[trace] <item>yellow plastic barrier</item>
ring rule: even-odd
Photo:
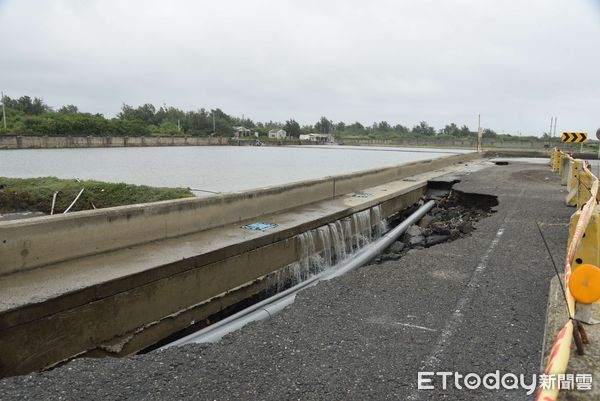
[[[561,163],[560,167],[559,172],[561,176],[561,185],[566,186],[567,184],[570,173],[570,165],[572,158],[568,155],[561,152]]]
[[[570,157],[569,156],[568,161],[569,165],[566,173],[567,175],[566,179],[567,183],[566,182],[567,187],[567,191],[571,191],[573,186],[576,182],[576,179],[573,179],[574,173],[574,159]]]
[[[563,159],[563,155],[562,153],[558,153],[557,160],[558,158],[557,164],[558,162],[558,171],[561,176],[562,176],[563,172],[562,173],[563,167],[563,162],[562,164]]]
[[[576,250],[574,258],[574,267],[583,264],[591,264],[596,266],[600,266],[600,249],[598,245],[600,237],[600,206],[596,206],[593,211],[591,218],[584,232],[585,234],[581,240],[581,246]],[[569,233],[569,239],[568,246],[570,246],[581,215],[582,211],[578,209],[571,217]]]
[[[591,183],[587,182],[586,177],[582,174],[584,166],[584,160],[574,159],[570,167],[569,176],[567,183],[567,187],[568,193],[565,200],[568,206],[578,206],[578,204],[580,189],[584,188],[580,185],[584,179],[587,184],[591,185]],[[584,196],[588,197],[590,196],[589,191],[582,191]]]
[[[560,166],[561,152],[559,151],[555,152],[554,153],[554,159],[552,165],[552,171],[558,171],[560,170]]]
[[[554,148],[551,152],[551,161],[550,159],[551,167],[552,171],[559,171],[560,163],[560,158],[561,152],[556,148]]]
[[[575,252],[573,263],[573,271],[575,272],[581,266],[600,266],[600,206],[596,205],[593,209],[590,219],[586,227],[579,246]],[[600,318],[598,315],[600,311],[599,304],[578,299],[581,303],[576,303],[576,318],[586,323],[591,323],[596,319]],[[572,215],[570,224],[569,237],[569,247],[571,243],[582,212],[579,210]],[[593,272],[589,278],[596,278],[593,283],[588,280],[589,288],[591,291],[596,284],[597,276]],[[570,289],[574,288],[571,285]]]
[[[600,219],[597,208],[598,184],[598,179],[590,172],[582,161],[572,160],[572,170],[567,184],[570,190],[579,190],[582,176],[591,181],[586,193],[582,190],[582,195],[576,194],[574,198],[574,202],[582,201],[582,209],[577,211],[571,219],[571,223],[567,256],[565,265],[564,282],[564,288],[570,317],[576,316],[576,305],[575,300],[570,290],[570,281],[573,270],[573,262],[577,266],[586,263],[593,264],[598,262],[599,257],[597,253],[598,245],[598,234]],[[558,334],[551,351],[544,373],[548,375],[565,374],[570,356],[570,349],[573,337],[574,324],[570,318]],[[540,389],[535,400],[542,401],[556,401],[559,393],[558,387],[548,389]],[[561,154],[559,150],[555,149],[552,155]]]
[[[592,196],[591,189],[593,182],[598,179],[586,168],[580,173],[578,184],[576,206],[579,208],[583,206],[588,200]]]

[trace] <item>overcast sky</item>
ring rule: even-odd
[[[438,129],[450,121],[476,128],[478,112],[482,117],[482,125],[506,133],[540,134],[549,129],[551,115],[558,115],[558,130],[595,132],[600,126],[600,0],[494,0],[398,0],[394,1],[322,0],[159,1],[151,0],[0,0],[0,88],[13,98],[26,94],[41,97],[50,105],[77,104],[83,111],[100,112],[111,118],[119,111],[122,104],[164,103],[186,109],[221,107],[227,113],[263,121],[283,121],[292,117],[302,123],[315,123],[322,114],[333,120],[369,124],[380,120],[411,126],[424,119]]]

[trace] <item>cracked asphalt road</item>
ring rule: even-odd
[[[549,281],[554,273],[550,258],[537,229],[538,222],[559,266],[564,262],[569,220],[572,210],[563,205],[564,187],[559,186],[559,178],[544,165],[512,163],[507,166],[494,166],[462,176],[455,187],[461,191],[497,195],[499,203],[494,214],[478,223],[472,236],[420,250],[412,250],[400,260],[364,267],[331,281],[322,283],[299,294],[295,303],[270,321],[254,323],[212,345],[189,345],[122,359],[80,359],[46,372],[0,380],[0,399],[67,400],[161,400],[174,399],[197,400],[442,400],[530,400],[523,390],[502,391],[441,389],[441,381],[436,381],[434,391],[416,389],[418,371],[448,371],[486,373],[495,371],[531,374],[539,373]]]

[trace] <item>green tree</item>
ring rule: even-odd
[[[72,105],[66,105],[61,107],[58,111],[58,113],[63,114],[68,114],[72,115],[73,114],[77,114],[79,110],[78,110],[77,106],[70,104]]]
[[[215,121],[216,131],[214,134],[218,136],[233,136],[233,122],[232,118],[221,110],[218,108],[211,110],[211,121],[213,116]]]
[[[160,108],[154,115],[153,120],[155,124],[169,123],[176,124],[181,124],[185,126],[185,121],[186,113],[178,108],[172,107],[167,107],[165,106]]]
[[[212,119],[209,113],[203,108],[197,111],[190,111],[185,114],[184,120],[185,132],[192,135],[201,136],[206,136],[212,133]]]
[[[327,134],[331,132],[333,127],[333,121],[330,120],[323,116],[322,116],[320,120],[314,125],[314,128],[318,133]]]
[[[365,127],[359,122],[355,122],[347,126],[347,131],[354,133],[364,133],[365,131]]]
[[[410,131],[410,129],[400,124],[398,124],[393,127],[393,130],[398,133],[409,133]]]
[[[391,131],[391,127],[388,122],[384,121],[382,121],[378,124],[377,129],[382,132],[386,132]]]
[[[117,114],[117,118],[124,120],[138,120],[150,125],[151,124],[158,125],[156,124],[161,122],[156,119],[156,111],[155,107],[151,104],[148,103],[136,108],[123,103],[121,112]]]
[[[452,124],[447,124],[440,132],[446,135],[456,136],[460,136],[460,130],[456,124],[454,123],[450,123]]]
[[[297,122],[293,119],[289,119],[291,120],[287,120],[283,127],[283,130],[285,130],[287,135],[298,138],[302,132],[301,128],[298,122]]]
[[[484,129],[483,134],[484,137],[496,137],[498,136],[496,132],[494,130],[490,129]]]
[[[433,136],[437,133],[436,132],[435,128],[431,126],[426,122],[422,120],[419,124],[413,127],[412,132],[419,135],[429,136]]]
[[[19,111],[27,115],[40,115],[46,112],[51,112],[52,110],[49,106],[45,104],[41,98],[34,97],[33,99],[29,96],[23,96],[18,99],[12,99],[6,95],[3,100],[5,105],[6,109],[11,109]]]
[[[467,137],[476,135],[476,133],[471,132],[467,125],[463,125],[460,129],[460,131],[459,136],[463,137]]]

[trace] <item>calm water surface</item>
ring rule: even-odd
[[[208,146],[204,147],[163,147],[129,148],[1,150],[0,151],[0,176],[23,177],[55,176],[61,178],[77,178],[165,187],[182,187],[219,192],[227,192],[269,186],[392,165],[447,156],[451,154],[470,152],[470,150],[450,150],[417,148],[384,148],[329,146],[265,147]]]

